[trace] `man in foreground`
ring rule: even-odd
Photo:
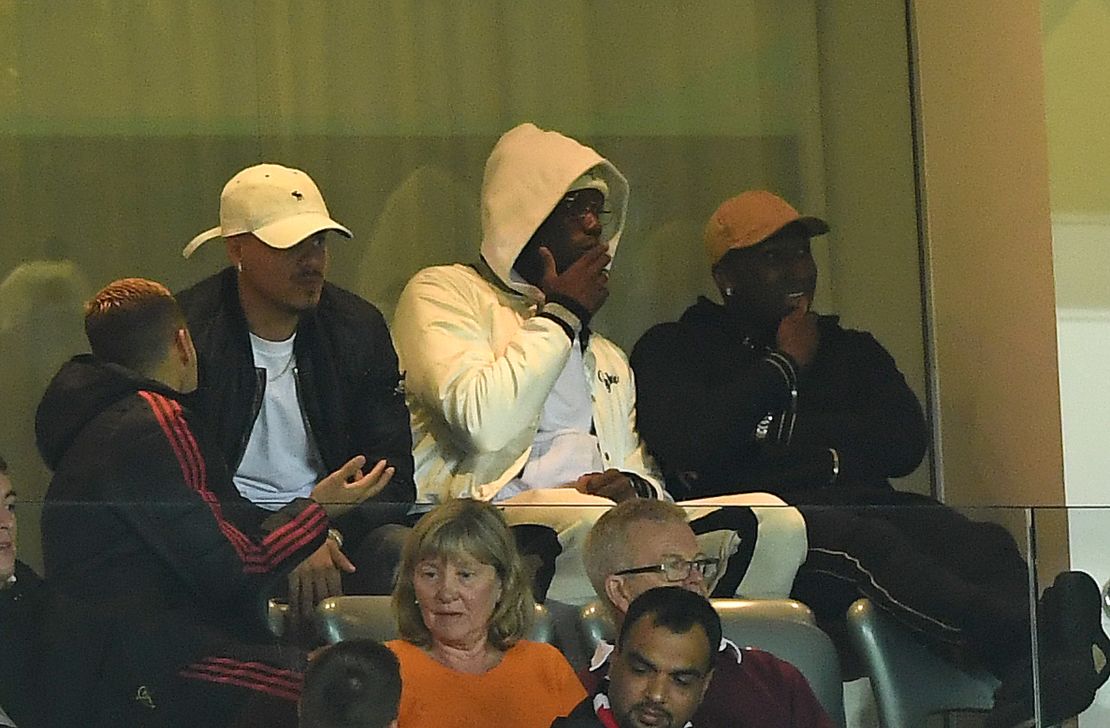
[[[369,640],[349,640],[327,648],[311,662],[305,674],[304,687],[299,708],[300,728],[397,728],[401,691],[400,666],[394,653],[382,644]]]
[[[715,646],[721,641],[721,624],[718,616],[705,597],[679,587],[657,587],[644,592],[632,602],[619,632],[608,676],[568,717],[554,720],[551,728],[682,728],[691,724],[696,728],[703,726],[695,716],[713,677]]]
[[[225,726],[238,719],[292,726],[306,657],[301,651],[269,644],[261,607],[265,590],[324,542],[329,521],[386,487],[392,473],[381,463],[363,476],[361,455],[314,486],[306,495],[273,512],[259,509],[243,499],[217,499],[216,493],[232,488],[224,461],[184,400],[197,385],[197,357],[184,318],[172,295],[160,284],[142,279],[122,279],[101,290],[86,307],[85,327],[92,354],[77,356],[61,368],[48,387],[36,415],[36,436],[41,455],[54,474],[46,496],[43,523],[45,565],[51,589],[73,603],[47,619],[47,676],[60,688],[52,694],[50,726],[190,725]]]

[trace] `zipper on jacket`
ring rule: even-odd
[[[313,448],[319,460],[318,464],[322,466],[324,470],[323,475],[327,474],[327,465],[316,438],[301,395],[301,380],[298,366],[293,366],[293,373],[296,397],[300,414],[305,428],[306,436],[311,448]],[[311,453],[306,453],[307,459],[311,462]]]
[[[238,455],[232,473],[237,473],[247,449],[254,425],[261,408],[264,396],[267,372],[266,368],[255,368],[255,385],[251,407],[250,426],[246,428],[240,440]]]

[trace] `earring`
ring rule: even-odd
[[[236,263],[236,268],[237,272],[241,274],[243,269],[241,261],[240,261]]]
[[[730,287],[726,287],[723,292],[725,297],[731,297],[733,294],[733,289]]]

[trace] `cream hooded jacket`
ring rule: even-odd
[[[528,459],[546,399],[567,362],[572,342],[559,324],[538,314],[544,305],[544,295],[511,269],[528,240],[578,177],[591,170],[608,184],[607,204],[614,213],[602,236],[611,255],[615,254],[626,214],[628,183],[617,169],[592,149],[562,135],[524,123],[501,136],[487,161],[482,190],[482,261],[476,266],[452,265],[427,268],[414,275],[402,293],[393,322],[393,332],[403,372],[412,419],[417,491],[421,501],[440,502],[452,496],[490,500],[521,471]],[[635,387],[625,354],[615,345],[592,331],[583,358],[593,406],[593,422],[604,467],[634,472],[649,481],[661,496],[665,496],[658,472],[646,453],[635,429]]]

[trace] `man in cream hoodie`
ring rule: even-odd
[[[670,498],[635,429],[635,388],[625,354],[614,344],[589,328],[589,322],[608,297],[608,271],[621,237],[628,201],[628,184],[617,168],[592,149],[560,134],[525,123],[502,135],[487,161],[482,190],[480,259],[476,264],[439,266],[419,271],[403,290],[394,319],[394,336],[405,378],[412,421],[418,498],[433,503],[460,496],[505,503],[510,524],[541,524],[557,531],[562,550],[549,596],[562,601],[583,602],[593,595],[581,567],[577,548],[592,522],[612,504],[633,497]],[[723,579],[729,594],[739,588],[754,596],[784,596],[805,551],[804,527],[797,513],[772,496],[746,494],[728,505],[765,505],[769,508],[715,510],[715,504],[691,509],[694,531],[722,531],[729,535],[719,548],[733,557]],[[753,548],[772,552],[770,560],[753,555]]]

